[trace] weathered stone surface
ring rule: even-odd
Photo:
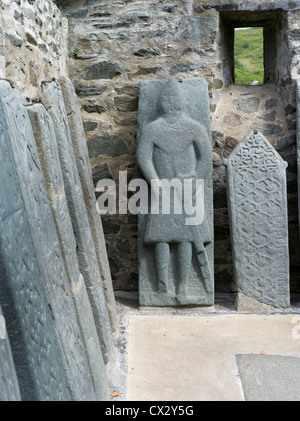
[[[94,187],[96,187],[97,184],[99,180],[108,179],[112,179],[112,176],[106,163],[99,163],[94,169],[93,167],[92,174]]]
[[[188,43],[198,45],[212,44],[215,39],[217,31],[217,20],[215,16],[189,16],[187,19],[187,27],[184,33],[184,38]]]
[[[149,58],[153,57],[158,56],[160,55],[160,51],[156,48],[141,48],[135,52],[134,55],[138,57]]]
[[[113,344],[111,327],[106,304],[100,272],[84,199],[76,162],[68,120],[61,88],[57,83],[50,83],[41,96],[43,104],[53,120],[58,147],[67,199],[70,214],[78,248],[77,253],[80,271],[85,280],[100,342],[104,361],[107,362],[111,355]]]
[[[56,139],[55,132],[52,120],[42,104],[37,104],[28,108],[29,115],[33,129],[36,141],[42,168],[46,182],[48,197],[51,207],[57,231],[63,258],[70,287],[76,310],[77,317],[81,333],[87,354],[90,371],[85,374],[87,377],[91,376],[95,390],[95,396],[97,400],[106,400],[107,396],[107,382],[105,368],[100,345],[84,279],[80,273],[76,250],[77,245],[68,208]]]
[[[121,70],[118,64],[109,62],[110,61],[102,61],[92,65],[87,71],[84,76],[84,80],[110,79],[112,79],[117,76],[121,74]]]
[[[243,112],[249,114],[256,112],[257,112],[260,104],[260,101],[258,97],[249,97],[251,98],[241,99],[237,99],[233,100],[233,104],[235,105],[238,110]]]
[[[5,111],[11,135],[12,151],[17,167],[24,202],[28,217],[32,237],[41,272],[41,281],[44,287],[47,301],[51,309],[58,340],[62,353],[62,357],[72,397],[75,400],[95,400],[92,380],[89,374],[89,369],[87,357],[80,330],[62,255],[55,224],[47,194],[46,186],[30,121],[21,96],[18,92],[10,88],[5,91]],[[69,340],[70,336],[74,337],[71,344]],[[14,113],[14,121],[9,117]],[[75,285],[80,279],[74,279]]]
[[[213,263],[212,159],[209,108],[207,84],[203,79],[186,80],[181,85],[175,78],[168,81],[155,81],[142,83],[140,92],[137,141],[137,157],[139,168],[149,185],[152,179],[158,180],[187,179],[204,179],[204,219],[188,226],[185,210],[180,214],[175,213],[171,199],[171,214],[159,214],[139,215],[139,282],[140,304],[145,306],[212,305],[214,300]],[[195,199],[195,190],[192,195]]]
[[[7,333],[5,320],[0,305],[0,371],[0,401],[20,401],[21,399],[18,381],[12,356],[9,338]]]
[[[265,104],[265,109],[269,109],[277,106],[277,99],[273,98],[271,98],[267,100]]]
[[[98,137],[91,139],[87,142],[89,155],[90,158],[95,157],[99,155],[108,155],[112,157],[117,157],[128,153],[129,152],[124,142],[120,137],[116,136],[101,136],[103,137]]]
[[[264,136],[279,136],[282,134],[283,130],[281,126],[274,124],[262,124],[254,123],[251,127],[252,130],[256,130],[261,132]]]
[[[98,126],[98,122],[86,121],[82,124],[84,124],[84,131],[87,132],[94,131]]]
[[[64,74],[67,70],[68,44],[68,23],[52,0],[43,0],[37,1],[25,0],[24,2],[18,1],[3,0],[1,4],[1,14],[3,17],[3,34],[7,41],[3,46],[5,51],[5,74],[1,76],[13,81],[17,89],[22,93],[24,98],[32,98],[37,99],[41,91],[41,86],[43,81],[52,79],[60,74]]]
[[[261,133],[250,132],[235,148],[228,159],[224,163],[227,168],[228,198],[234,260],[235,277],[238,291],[264,304],[270,305],[276,308],[288,307],[290,302],[289,291],[289,263],[286,176],[287,165]]]
[[[89,154],[79,107],[73,83],[66,77],[61,80],[62,91],[69,123],[72,141],[79,175],[81,182],[83,194],[86,205],[92,235],[94,242],[97,259],[101,275],[107,307],[111,323],[112,329],[115,330],[116,326],[116,306],[111,277],[105,241],[101,219],[96,209],[96,200],[90,163],[89,158]]]
[[[300,401],[300,385],[299,381],[300,375],[300,360],[299,356],[281,355],[242,354],[237,354],[236,361],[240,380],[242,385],[245,401],[260,402],[277,402],[293,402]]]
[[[124,96],[116,96],[114,99],[114,104],[119,111],[129,111],[129,112],[133,111],[137,111],[138,107],[138,97],[136,96],[122,95]]]
[[[88,86],[77,85],[76,88],[76,94],[80,96],[85,96],[100,95],[108,88],[105,86],[96,86],[92,87]]]
[[[89,102],[85,104],[84,104],[82,108],[88,113],[96,113],[100,114],[106,111],[106,107],[104,105],[95,103],[96,102]]]
[[[254,298],[252,298],[247,295],[243,292],[237,292],[235,304],[236,308],[237,311],[246,313],[250,312],[255,313],[269,313],[273,311],[274,311],[274,307],[270,305],[266,304],[263,303]]]
[[[296,135],[292,135],[287,137],[281,138],[276,142],[276,150],[279,151],[283,151],[290,150],[294,148],[295,148],[296,142]]]
[[[22,400],[71,400],[70,391],[66,380],[63,362],[48,303],[45,298],[44,281],[44,273],[41,268],[42,262],[37,260],[32,231],[32,218],[38,219],[40,215],[34,215],[32,209],[33,202],[28,209],[28,201],[35,201],[34,196],[26,199],[27,191],[24,184],[33,184],[28,177],[28,171],[21,172],[26,165],[35,166],[37,172],[40,168],[38,160],[34,154],[34,150],[30,149],[32,138],[30,123],[26,125],[26,113],[22,104],[22,100],[7,82],[0,81],[0,117],[1,121],[0,142],[0,163],[2,171],[0,195],[0,217],[2,229],[0,231],[0,301],[6,322],[21,394]],[[38,183],[34,191],[38,195],[39,187]],[[39,229],[48,229],[42,225]]]

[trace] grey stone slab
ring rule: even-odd
[[[94,400],[95,396],[92,382],[89,372],[89,367],[86,352],[79,327],[75,308],[58,238],[55,224],[47,194],[46,186],[31,124],[26,108],[23,104],[23,100],[18,91],[8,87],[2,89],[5,116],[8,123],[12,152],[20,181],[21,189],[36,254],[41,273],[41,282],[44,288],[46,297],[53,319],[54,325],[61,351],[65,371],[73,400]]]
[[[6,328],[6,323],[0,305],[0,401],[20,401],[21,398],[18,381],[11,351],[10,343]]]
[[[297,158],[298,178],[298,192],[300,192],[300,79],[297,80],[296,91],[296,106],[297,110],[296,114],[297,122],[297,127],[296,131],[297,135]],[[299,230],[300,228],[300,194],[298,194],[298,201],[299,221]]]
[[[204,220],[195,225],[187,225],[185,212],[179,215],[172,211],[170,215],[158,214],[150,214],[150,204],[147,214],[139,214],[139,285],[140,305],[147,306],[212,305],[214,301],[213,252],[213,219],[212,154],[209,103],[207,83],[202,79],[192,79],[179,83],[175,78],[168,81],[149,81],[141,83],[138,116],[137,147],[137,159],[140,171],[150,185],[151,179],[167,180],[204,179]]]
[[[52,120],[42,104],[37,104],[28,108],[28,111],[37,145],[41,165],[46,182],[48,197],[51,207],[57,231],[67,275],[76,310],[77,317],[86,351],[90,369],[90,373],[86,373],[87,376],[91,375],[95,391],[95,396],[97,400],[106,400],[107,396],[107,386],[106,371],[103,360],[101,348],[84,279],[80,272],[76,251],[77,245],[68,208],[55,133]]]
[[[239,373],[239,377],[242,385],[245,401],[300,401],[300,358],[294,356],[272,355],[238,354],[236,358]]]
[[[77,255],[79,263],[80,272],[83,276],[86,283],[88,293],[94,317],[105,364],[109,360],[113,347],[113,340],[111,327],[104,294],[101,276],[93,240],[79,176],[69,127],[68,120],[61,89],[59,84],[52,81],[41,95],[42,102],[52,118],[54,125],[64,182],[68,206],[77,243]]]
[[[287,165],[267,140],[261,133],[250,132],[235,148],[229,157],[224,163],[227,168],[227,190],[233,252],[235,280],[238,292],[244,294],[260,303],[270,305],[276,308],[288,308],[290,303],[289,284],[289,264],[286,171]]]
[[[31,401],[62,400],[70,400],[71,398],[56,334],[48,303],[46,300],[40,263],[37,259],[29,221],[28,209],[25,205],[24,189],[25,173],[19,176],[20,168],[26,162],[37,166],[39,162],[33,161],[27,140],[22,136],[16,140],[13,131],[22,122],[20,130],[24,128],[29,129],[28,124],[24,125],[26,118],[22,105],[22,100],[7,82],[0,81],[0,151],[1,182],[0,195],[0,219],[1,223],[0,238],[0,301],[3,313],[5,317],[22,399]],[[26,144],[25,151],[18,142]],[[16,151],[20,159],[16,161]]]
[[[96,204],[96,199],[93,182],[91,166],[89,159],[89,155],[80,109],[77,100],[75,89],[71,80],[63,77],[60,81],[65,105],[68,118],[71,135],[79,176],[81,181],[82,189],[88,215],[98,263],[100,270],[108,311],[113,331],[116,327],[116,306],[111,276],[103,230],[101,218],[97,211]]]

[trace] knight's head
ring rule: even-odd
[[[180,82],[173,78],[167,82],[165,87],[162,92],[159,100],[159,104],[162,114],[167,115],[174,114],[178,114],[178,112],[183,111],[185,107],[184,101],[184,97],[181,91],[180,86]]]

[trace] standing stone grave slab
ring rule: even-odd
[[[28,173],[20,173],[20,167],[24,166],[26,162],[39,167],[38,162],[32,159],[31,152],[27,140],[23,136],[17,139],[16,131],[30,128],[26,121],[22,100],[7,82],[0,81],[0,165],[1,169],[0,208],[0,219],[1,223],[0,238],[0,302],[5,319],[16,370],[22,400],[31,401],[45,401],[70,400],[71,396],[65,373],[62,356],[48,302],[45,297],[45,293],[41,268],[36,256],[36,252],[29,220],[32,209],[27,207],[25,201],[24,183],[32,183],[27,179]],[[25,153],[19,142],[26,144]],[[19,153],[19,158],[16,162],[16,153]],[[39,185],[34,192],[38,194]],[[29,130],[29,140],[31,135]]]
[[[250,132],[235,148],[228,159],[224,163],[227,169],[228,203],[230,219],[235,279],[238,291],[237,310],[255,310],[263,309],[265,305],[277,308],[288,308],[290,303],[289,286],[289,264],[286,171],[287,165],[263,135],[258,132]]]
[[[111,355],[113,348],[113,341],[112,332],[106,304],[100,272],[84,199],[80,180],[77,168],[67,116],[62,93],[60,85],[52,81],[41,95],[42,102],[52,118],[54,125],[65,188],[68,206],[77,243],[77,254],[80,271],[85,281],[94,317],[98,335],[101,346],[104,362],[107,363]]]
[[[60,81],[70,128],[71,135],[79,176],[81,181],[82,189],[95,247],[98,263],[103,283],[104,292],[108,311],[113,331],[116,327],[116,307],[109,264],[101,219],[96,208],[96,200],[88,151],[81,114],[77,100],[77,96],[72,81],[67,78],[61,78]]]
[[[75,306],[78,320],[86,350],[91,374],[95,390],[95,395],[97,400],[105,400],[107,397],[107,384],[106,371],[103,360],[101,348],[85,283],[83,277],[80,273],[76,250],[77,245],[68,208],[65,192],[59,156],[53,123],[51,118],[42,104],[37,104],[28,108],[28,111],[37,145],[40,160],[46,183],[48,196],[51,206],[60,244],[67,275]]]
[[[79,327],[75,308],[58,238],[54,220],[47,194],[45,180],[39,158],[31,123],[21,95],[17,91],[10,88],[4,91],[5,96],[3,99],[6,117],[8,124],[12,151],[16,165],[23,197],[35,250],[41,273],[41,281],[44,287],[47,302],[52,313],[55,328],[62,355],[65,371],[73,400],[95,400],[95,396],[86,353]]]
[[[0,401],[20,401],[21,399],[18,381],[12,356],[9,338],[7,333],[5,320],[0,305]]]
[[[141,83],[138,114],[137,149],[137,158],[139,169],[146,180],[150,190],[151,180],[171,182],[176,179],[181,182],[179,189],[182,195],[178,204],[183,206],[181,214],[174,210],[175,196],[172,196],[168,214],[164,214],[161,209],[157,214],[151,212],[154,196],[150,197],[148,212],[139,213],[139,286],[140,304],[144,306],[153,306],[214,305],[213,254],[213,223],[212,148],[210,122],[210,113],[207,82],[202,79],[185,80],[181,83],[175,79],[150,81]],[[196,206],[196,217],[202,211],[202,218],[190,225],[186,222],[189,215],[186,211],[183,192],[184,180],[189,180],[194,183],[191,192],[191,200],[195,200],[195,180],[203,180],[203,194],[200,201]],[[163,200],[164,191],[159,199]]]

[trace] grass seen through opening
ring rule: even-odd
[[[235,31],[234,54],[235,84],[260,85],[264,84],[264,49],[263,28],[259,27],[255,27],[251,28],[236,28]]]

